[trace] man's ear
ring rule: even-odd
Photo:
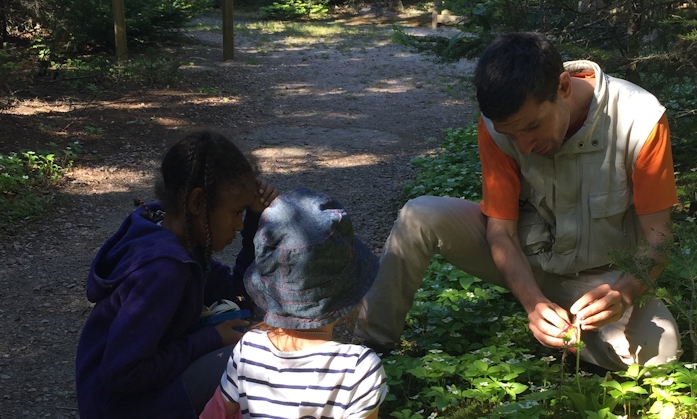
[[[565,71],[560,74],[559,79],[559,94],[561,99],[568,99],[572,92],[572,88],[571,77],[569,72]]]
[[[199,187],[195,187],[191,192],[188,197],[187,202],[187,209],[193,216],[198,216],[205,213],[205,195],[203,189]]]

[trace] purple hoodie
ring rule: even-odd
[[[77,350],[76,365],[76,384],[80,419],[121,418],[125,419],[148,418],[197,418],[181,376],[185,369],[200,356],[223,347],[222,339],[213,326],[207,326],[195,332],[189,332],[199,319],[203,304],[209,305],[222,298],[233,299],[241,294],[251,303],[245,292],[242,279],[245,271],[254,259],[253,238],[258,225],[259,215],[248,211],[242,235],[244,243],[232,273],[228,267],[212,260],[208,280],[204,281],[203,267],[184,248],[172,232],[145,217],[143,208],[139,208],[124,221],[119,229],[102,247],[93,261],[87,281],[87,297],[95,305],[83,328]],[[162,208],[157,204],[149,204],[149,208],[154,211]]]

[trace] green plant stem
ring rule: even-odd
[[[576,381],[579,392],[580,393],[582,393],[580,381],[580,349],[576,349]]]

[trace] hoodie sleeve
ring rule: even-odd
[[[209,278],[206,284],[204,304],[209,305],[223,298],[238,301],[238,297],[243,297],[244,301],[240,303],[241,308],[251,308],[251,300],[244,287],[243,278],[247,269],[254,260],[255,256],[254,244],[253,240],[257,230],[261,214],[248,211],[244,220],[244,227],[241,233],[242,239],[242,248],[237,256],[235,265],[231,272],[229,267],[214,260],[211,261],[211,270]]]
[[[186,334],[191,322],[186,320],[188,310],[200,310],[200,298],[192,309],[191,296],[200,293],[201,282],[192,280],[191,269],[171,260],[159,259],[133,272],[111,298],[120,299],[120,308],[110,327],[100,367],[101,382],[112,392],[140,392],[160,387],[172,381],[184,371],[191,362],[203,355],[224,346],[220,336],[212,325],[194,333]],[[173,340],[168,336],[182,336]]]

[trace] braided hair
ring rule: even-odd
[[[202,131],[189,134],[182,140],[173,145],[166,154],[161,164],[160,175],[155,187],[155,191],[166,212],[184,216],[186,232],[186,247],[194,250],[193,233],[193,215],[188,209],[187,205],[191,192],[197,187],[203,189],[205,200],[205,223],[206,243],[204,256],[206,275],[209,271],[212,252],[212,242],[210,226],[210,213],[217,203],[219,186],[226,184],[237,190],[253,184],[259,173],[255,160],[245,154],[234,144],[219,133],[208,131]]]

